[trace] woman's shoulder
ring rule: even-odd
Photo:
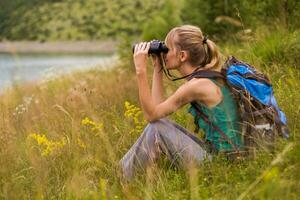
[[[207,78],[194,78],[192,79],[185,84],[188,84],[190,88],[191,87],[192,87],[197,90],[201,90],[205,91],[209,90],[208,91],[212,89],[212,88],[216,88],[217,86],[211,79]]]
[[[186,88],[189,88],[190,91],[192,91],[195,100],[199,100],[210,105],[215,103],[216,102],[220,101],[221,98],[222,100],[222,93],[219,87],[211,80],[207,78],[195,78],[193,79],[192,79],[186,83]]]
[[[178,90],[181,94],[182,91],[182,93],[191,95],[204,94],[212,88],[213,87],[212,83],[213,84],[209,79],[205,78],[200,78],[198,79],[194,78],[186,82],[178,88]]]

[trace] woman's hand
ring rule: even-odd
[[[139,74],[146,73],[147,63],[148,53],[150,46],[150,42],[143,42],[141,43],[140,43],[135,46],[134,53],[133,58],[134,56],[134,61],[136,72],[136,74]]]
[[[160,70],[162,66],[161,67],[160,59],[162,59],[162,55],[153,54],[151,55],[152,61],[152,63],[154,67],[154,69],[156,69]]]

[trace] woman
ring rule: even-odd
[[[191,74],[196,71],[201,70],[205,70],[220,71],[222,66],[220,52],[214,43],[210,40],[205,38],[199,28],[191,25],[186,25],[173,28],[167,35],[165,41],[166,45],[169,49],[167,53],[163,55],[167,70],[178,70],[181,75],[187,78],[187,82],[180,86],[172,96],[165,98],[163,94],[163,75],[158,56],[152,56],[154,69],[153,76],[152,89],[151,91],[147,79],[147,62],[150,43],[143,42],[135,46],[134,57],[134,61],[139,91],[139,96],[140,102],[145,118],[149,123],[140,137],[137,141],[120,161],[120,165],[123,176],[126,180],[130,180],[135,174],[137,169],[144,169],[154,163],[163,154],[167,156],[172,162],[182,167],[187,168],[192,164],[199,164],[204,160],[210,157],[210,152],[207,147],[214,148],[217,152],[232,151],[234,147],[240,147],[241,145],[239,134],[237,107],[228,89],[222,81],[206,78],[192,78]],[[197,102],[204,114],[208,117],[209,123],[200,118],[196,121],[205,133],[204,142],[179,125],[164,118],[184,105],[192,102]],[[220,133],[212,127],[211,123],[219,127],[230,141],[224,139]],[[197,116],[195,108],[191,107],[189,111],[196,117]]]

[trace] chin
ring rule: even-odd
[[[172,69],[172,65],[171,67],[167,62],[165,65],[166,70],[167,69]]]

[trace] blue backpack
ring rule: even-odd
[[[275,98],[272,86],[267,76],[258,71],[256,68],[231,56],[228,58],[223,67],[222,72],[208,71],[200,70],[191,74],[190,78],[208,78],[221,79],[225,80],[233,95],[238,105],[241,121],[241,132],[244,145],[249,150],[259,147],[268,150],[274,146],[274,142],[277,135],[287,138],[289,137],[289,131],[287,127],[287,122],[285,114],[279,108]],[[192,106],[196,109],[198,116],[204,119],[208,123],[224,137],[224,139],[228,140],[225,134],[217,127],[209,122],[207,117],[201,110],[201,109],[196,102],[191,102]],[[197,122],[195,126],[199,126]]]

